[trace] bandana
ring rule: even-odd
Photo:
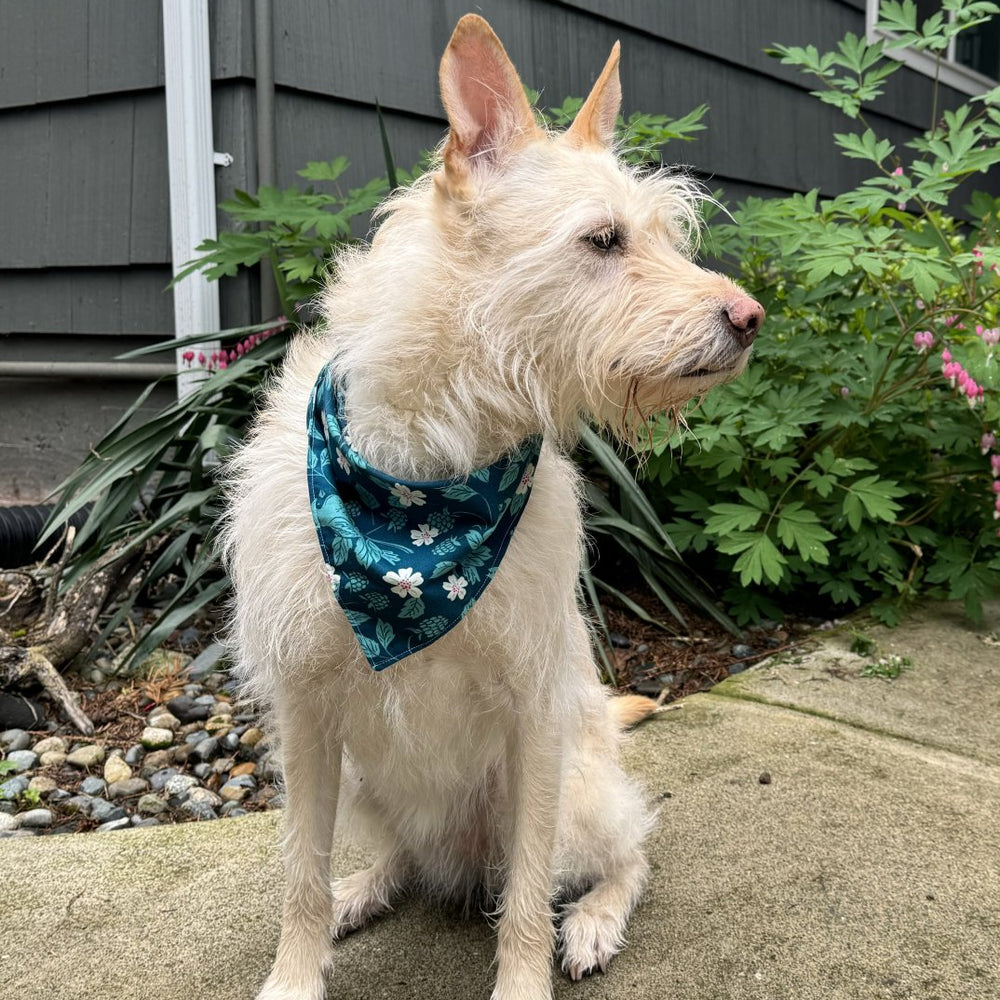
[[[345,614],[372,669],[381,670],[432,643],[460,623],[492,580],[528,500],[541,448],[541,436],[529,438],[520,447],[489,466],[473,471],[467,478],[424,482],[403,481],[373,468],[351,447],[341,386],[336,384],[328,365],[319,375],[313,389],[307,421],[309,442],[308,481],[311,509],[331,591]]]

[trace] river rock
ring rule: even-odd
[[[148,725],[155,728],[168,729],[175,733],[181,724],[179,719],[173,714],[165,708],[154,709],[148,718]]]
[[[140,771],[141,776],[148,778],[154,773],[162,770],[170,765],[171,761],[171,750],[159,750],[147,754],[143,759]]]
[[[30,750],[23,749],[8,752],[6,760],[14,765],[14,769],[16,773],[24,772],[33,768],[37,765],[39,759],[37,754]]]
[[[104,765],[103,772],[104,779],[109,785],[129,779],[133,777],[133,773],[131,769],[121,756],[112,756],[107,759]]]
[[[46,808],[37,808],[19,814],[20,828],[25,829],[37,829],[46,828],[52,825],[55,818],[53,812]]]
[[[63,738],[56,736],[41,738],[32,748],[34,752],[40,756],[48,752],[58,752],[66,755],[68,748],[68,744]]]
[[[190,775],[178,774],[169,779],[162,788],[170,798],[176,797],[185,796],[194,788],[198,785],[197,779]]]
[[[158,815],[167,809],[167,804],[160,796],[152,793],[147,793],[139,799],[136,806],[137,812],[147,816]]]
[[[46,775],[37,775],[30,780],[28,790],[37,792],[43,798],[47,797],[58,788],[57,782],[52,778]]]
[[[19,728],[12,728],[0,733],[0,746],[3,746],[8,752],[27,749],[30,745],[31,739],[27,731]]]
[[[8,779],[0,783],[0,800],[16,800],[28,787],[29,783],[29,779],[19,775]]]
[[[141,744],[148,750],[156,750],[168,747],[173,743],[173,734],[171,730],[164,728],[160,728],[149,726],[143,730],[140,739]]]
[[[79,790],[82,794],[92,796],[102,796],[106,788],[106,783],[103,778],[95,776],[89,776],[80,783]]]
[[[128,778],[108,784],[107,794],[108,798],[112,800],[120,798],[128,798],[139,794],[148,790],[150,786],[148,782],[141,778]]]
[[[189,695],[180,695],[167,702],[167,709],[183,724],[205,720],[211,715],[211,704],[199,704]]]
[[[105,747],[96,744],[82,746],[67,755],[66,762],[80,768],[91,768],[102,764],[106,756]]]

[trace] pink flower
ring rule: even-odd
[[[921,354],[925,353],[933,346],[934,340],[933,334],[929,331],[921,331],[914,334],[913,339],[914,345]]]
[[[198,363],[203,367],[206,361],[206,357],[203,352],[199,352],[197,356]]]
[[[941,354],[941,358],[943,362],[947,363],[952,361],[952,355],[948,349],[944,349]]]
[[[993,454],[990,459],[992,474],[996,477],[1000,477],[1000,454]]]
[[[187,350],[182,355],[183,361],[189,366],[194,359],[195,355],[193,351]]]
[[[998,496],[995,502],[994,515],[994,519],[1000,519],[1000,496]]]
[[[995,479],[992,484],[992,490],[994,494],[1000,495],[1000,479]]]
[[[996,436],[991,432],[987,432],[982,435],[980,443],[981,453],[985,456],[996,445]]]
[[[902,166],[897,166],[892,173],[893,176],[903,176],[903,170]]]
[[[994,328],[990,329],[984,329],[982,335],[983,343],[988,346],[996,346],[1000,340],[1000,328]]]
[[[850,394],[850,389],[846,386],[842,386],[840,389],[840,394],[842,398],[847,398]]]
[[[227,369],[228,365],[225,359],[220,359],[218,363],[218,368],[221,370]]]

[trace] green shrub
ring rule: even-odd
[[[936,15],[918,27],[914,4],[883,3],[881,25],[899,36],[887,46],[848,35],[832,53],[776,45],[773,54],[819,79],[825,87],[814,95],[842,109],[855,128],[833,136],[843,155],[869,163],[872,175],[855,188],[826,200],[816,192],[784,198],[750,199],[713,231],[715,242],[769,314],[747,371],[738,381],[707,396],[685,432],[657,423],[645,472],[654,496],[674,515],[667,528],[681,552],[701,553],[700,563],[728,582],[725,600],[743,623],[805,601],[848,609],[873,600],[877,617],[895,623],[904,604],[921,593],[961,599],[971,617],[981,615],[981,601],[1000,585],[1000,553],[994,516],[1000,508],[1000,453],[993,434],[1000,424],[997,342],[1000,253],[996,247],[1000,200],[975,193],[962,222],[953,215],[959,184],[1000,162],[1000,87],[932,120],[929,131],[898,149],[874,133],[861,110],[898,66],[883,50],[907,43],[942,54],[950,36],[1000,9],[994,4],[948,0],[954,21]]]

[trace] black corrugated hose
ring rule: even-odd
[[[54,542],[50,541],[44,551],[36,551],[35,547],[44,525],[52,509],[52,505],[33,505],[29,506],[0,507],[0,569],[12,569],[31,564],[42,558]],[[70,517],[70,523],[78,528],[84,523],[90,508],[85,508]]]

